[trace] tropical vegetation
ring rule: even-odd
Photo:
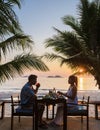
[[[14,78],[16,75],[17,74],[21,75],[22,74],[27,70],[25,69],[33,69],[33,68],[39,71],[47,71],[48,69],[48,68],[41,59],[40,57],[32,53],[33,43],[33,42],[30,36],[24,34],[24,33],[21,28],[18,18],[14,10],[15,5],[16,6],[20,8],[19,9],[21,8],[21,0],[0,0],[0,83],[4,82],[8,79]]]
[[[57,33],[52,38],[48,38],[45,43],[45,47],[51,47],[54,51],[54,53],[46,53],[45,56],[47,58],[51,61],[52,60],[58,59],[60,63],[61,67],[64,64],[66,64],[77,72],[78,72],[80,68],[84,69],[84,72],[86,72],[92,75],[97,82],[98,87],[100,88],[100,0],[92,0],[91,2],[88,0],[80,0],[80,2],[77,9],[78,9],[78,15],[76,19],[75,17],[68,15],[63,17],[62,19],[65,25],[69,26],[71,29],[69,32],[68,30],[62,31],[58,30],[60,29],[54,28],[54,29]]]

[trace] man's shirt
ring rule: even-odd
[[[34,94],[35,96],[34,90],[32,90],[29,83],[27,82],[22,89],[21,92],[20,96],[21,100],[21,104],[24,105],[30,105],[28,104],[32,103],[32,99],[34,98]],[[33,100],[33,102],[34,102],[34,101]]]

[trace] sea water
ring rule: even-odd
[[[38,81],[36,82],[39,82],[41,85],[39,91],[39,93],[43,94],[45,91],[45,93],[50,91],[48,90],[55,88],[56,90],[60,90],[64,91],[63,90],[67,91],[69,86],[68,81],[68,79],[64,77],[60,78],[54,78],[42,77],[38,77]],[[7,97],[9,98],[10,97],[12,93],[20,93],[21,89],[28,80],[28,77],[26,76],[24,77],[15,77],[17,78],[4,82],[6,83],[1,84],[0,89],[0,98],[7,98]],[[90,91],[90,94],[100,91],[97,89],[99,88],[95,86],[96,82],[94,81],[93,77],[79,77],[78,80],[79,78],[78,85],[78,92],[82,92],[81,93],[85,91],[85,93],[89,93]]]
[[[46,77],[38,77],[38,81],[41,85],[39,90],[38,95],[44,95],[54,88],[57,90],[64,91],[62,92],[67,92],[69,86],[68,81],[69,80],[65,77],[59,77],[61,78],[57,77],[56,78],[48,77],[50,78]],[[79,78],[78,87],[78,98],[82,98],[84,96],[90,96],[90,100],[100,100],[100,90],[95,86],[96,82],[94,81],[93,77],[79,77],[78,80]],[[0,99],[5,98],[10,98],[11,94],[16,93],[20,94],[21,89],[28,80],[27,78],[29,77],[26,76],[24,77],[15,77],[17,78],[4,82],[6,83],[1,84],[0,89]],[[6,107],[6,116],[10,116],[10,112],[9,107],[10,109],[9,105],[11,104],[7,104]],[[94,116],[94,107],[93,105],[89,105],[92,106],[88,109],[90,109],[90,116]],[[35,87],[34,85],[33,87]]]

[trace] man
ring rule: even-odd
[[[37,76],[35,75],[30,75],[28,78],[28,82],[24,85],[21,91],[20,97],[21,99],[21,103],[22,109],[34,110],[33,109],[34,100],[36,97],[36,95],[40,86],[40,83],[37,83]],[[38,107],[38,112],[39,118],[38,116],[39,122],[39,126],[42,128],[46,128],[44,129],[48,128],[45,122],[43,120],[42,122],[42,117],[44,110],[45,106],[43,104],[39,104]],[[33,85],[37,86],[36,87],[34,90]]]

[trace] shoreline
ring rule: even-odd
[[[100,90],[79,90],[77,91],[78,95],[78,98],[82,98],[84,96],[90,96],[90,100],[95,100],[100,101]],[[10,98],[12,94],[20,94],[20,91],[22,90],[18,90],[14,91],[12,90],[10,91],[0,91],[0,99],[5,99]],[[50,90],[52,89],[39,89],[38,93],[36,94],[40,96],[46,95],[49,91]],[[66,92],[66,90],[62,89],[57,89],[56,92],[59,91]]]

